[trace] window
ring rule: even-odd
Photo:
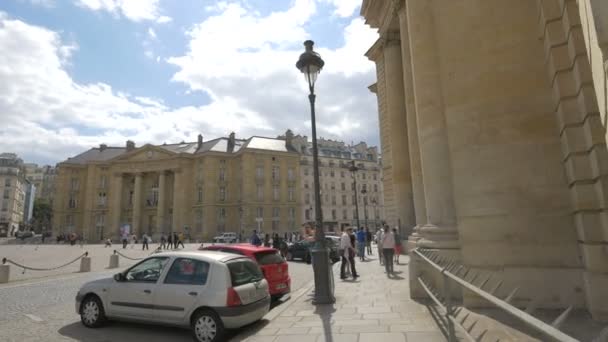
[[[306,220],[310,220],[311,215],[311,211],[310,209],[306,209],[305,212],[305,218]]]
[[[345,208],[343,211],[343,220],[347,220],[347,211]]]
[[[304,187],[306,189],[310,188],[309,187],[309,186],[308,182],[305,182]]]
[[[7,211],[8,209],[8,203],[7,201],[3,201],[2,206],[2,211]]]
[[[344,178],[345,176],[345,172],[343,171],[341,171],[341,178]]]
[[[367,191],[367,184],[363,184],[362,187],[362,191]]]
[[[264,170],[263,166],[257,166],[256,169],[256,178],[259,179],[264,179]]]
[[[330,176],[333,177],[335,176],[335,174],[334,170],[331,170],[330,172]]]
[[[238,259],[238,261],[230,262],[227,265],[229,269],[231,277],[232,285],[233,287],[237,287],[243,285],[259,281],[265,278],[264,277],[258,265],[251,260],[245,259]]]
[[[277,186],[273,186],[273,200],[278,201],[280,198],[280,194],[279,187]]]
[[[355,190],[355,184],[353,183],[351,183],[351,190],[355,191],[353,190]]]
[[[5,189],[3,194],[3,198],[5,199],[9,199],[10,194],[10,190],[9,189]]]
[[[356,196],[354,195],[353,194],[351,203],[354,205],[356,202]]]
[[[74,224],[74,220],[72,215],[66,215],[65,222],[66,228],[67,226],[68,231],[72,231],[73,229]]]
[[[294,207],[290,207],[288,210],[288,217],[290,221],[291,221],[295,220],[296,210]]]
[[[198,209],[196,213],[196,225],[195,227],[198,232],[201,232],[203,227],[203,213],[202,209]]]
[[[332,216],[332,219],[335,220],[337,219],[336,212],[336,211],[334,208],[331,212]]]
[[[77,203],[76,196],[74,194],[70,194],[68,205],[68,208],[73,209],[75,209],[77,207]]]
[[[309,175],[309,169],[308,168],[304,168],[304,175],[307,176]]]
[[[184,258],[177,258],[173,263],[166,276],[164,282],[166,284],[200,285],[205,285],[207,279],[209,268],[209,264],[203,261]]]
[[[293,186],[289,186],[291,187],[288,187],[288,201],[294,201],[294,194],[295,190]]]
[[[374,184],[374,192],[378,192],[378,185],[376,184]]]
[[[305,198],[305,202],[306,204],[310,204],[310,193],[306,193]]]
[[[10,187],[11,185],[11,180],[10,178],[6,178],[5,181],[5,187]]]
[[[365,181],[366,177],[366,173],[362,173],[362,177]]]
[[[374,173],[373,176],[373,180],[377,180],[377,174]]]
[[[129,205],[133,205],[134,191],[131,190],[129,193],[129,198],[128,203]]]
[[[126,281],[139,282],[148,282],[155,283],[159,278],[161,274],[164,267],[169,259],[168,257],[156,257],[152,258],[146,259],[134,266],[126,272],[125,277]]]
[[[344,191],[346,190],[346,186],[345,183],[341,183],[341,190]]]
[[[347,205],[347,197],[346,195],[342,195],[342,205]]]
[[[366,196],[363,197],[364,203],[364,205],[368,205],[368,197]]]
[[[294,169],[292,168],[288,168],[288,179],[289,181],[293,181],[295,179],[294,174]]]
[[[99,183],[99,187],[103,189],[106,188],[106,176],[104,175],[103,174],[100,178]]]
[[[218,218],[217,219],[218,224],[217,225],[217,231],[220,232],[224,232],[225,230],[226,212],[226,208],[220,207],[219,209],[218,207],[217,214]]]
[[[98,195],[98,205],[100,206],[104,206],[106,205],[106,201],[107,197],[105,192],[99,192]]]
[[[226,195],[226,187],[222,186],[219,189],[220,193],[219,194],[219,200],[221,201],[225,201],[227,196]]]
[[[331,190],[335,190],[335,183],[332,182],[331,185]]]
[[[280,216],[280,208],[276,207],[273,207],[272,214],[273,212],[273,217],[274,219],[278,219]]]
[[[272,180],[275,181],[279,180],[280,172],[280,168],[277,166],[273,166],[272,169]]]
[[[336,205],[336,196],[334,195],[333,194],[331,199],[332,201],[332,205]]]
[[[264,197],[263,185],[257,185],[257,190],[256,188],[257,196],[257,200],[259,201],[263,201]]]
[[[280,264],[284,262],[285,261],[281,255],[280,252],[276,251],[262,251],[264,252],[260,252],[254,253],[256,260],[259,265],[267,265]]]
[[[257,207],[256,212],[257,218],[263,218],[263,207]]]
[[[197,201],[198,203],[202,203],[203,201],[203,187],[201,186],[200,185],[197,189]]]
[[[70,189],[73,190],[78,190],[79,188],[79,179],[77,178],[72,178],[71,180]]]
[[[219,171],[219,180],[221,181],[225,181],[226,177],[226,169],[223,167],[221,167]]]

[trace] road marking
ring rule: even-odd
[[[30,314],[23,314],[27,317],[36,322],[42,322],[45,321],[41,318],[37,316]]]

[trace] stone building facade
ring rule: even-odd
[[[124,148],[101,145],[58,164],[57,169],[53,225],[55,233],[74,232],[81,234],[89,241],[98,241],[106,237],[119,238],[120,227],[127,227],[138,236],[147,233],[157,240],[161,233],[175,231],[189,234],[192,239],[208,240],[220,232],[234,232],[249,236],[254,228],[267,233],[281,233],[297,229],[301,223],[297,211],[299,204],[299,154],[288,148],[285,140],[259,137],[238,140],[233,132],[229,137],[205,141],[200,134],[197,142],[189,143],[136,146],[129,140]]]
[[[25,163],[24,165],[26,178],[35,186],[36,190],[35,195],[35,199],[42,199],[52,205],[53,195],[55,192],[54,186],[55,176],[55,167],[47,165],[41,166],[34,163]]]
[[[0,230],[9,235],[11,235],[18,230],[23,228],[25,207],[26,191],[28,183],[24,175],[23,161],[15,154],[11,153],[1,153],[0,159]]]
[[[608,156],[606,148],[608,45],[608,2],[601,0],[524,0],[499,1],[477,0],[363,0],[362,13],[368,24],[379,31],[381,37],[366,54],[376,65],[377,83],[369,88],[377,93],[384,169],[386,205],[415,230],[410,238],[410,246],[429,247],[457,258],[473,269],[494,271],[504,279],[503,293],[520,285],[515,304],[525,304],[536,298],[540,307],[586,307],[596,319],[608,320]],[[484,304],[469,293],[463,293],[465,304]],[[423,296],[412,275],[412,296]],[[415,275],[425,269],[414,259],[411,268]]]
[[[345,224],[367,226],[373,230],[387,220],[384,214],[384,202],[382,180],[382,171],[377,147],[369,147],[364,142],[354,145],[348,145],[343,142],[320,138],[318,142],[320,169],[321,200],[324,228],[328,231],[339,231]],[[315,220],[314,210],[315,206],[312,148],[312,144],[306,136],[297,135],[287,139],[292,142],[293,149],[300,153],[300,170],[301,204],[299,213],[303,222]],[[355,183],[352,173],[348,170],[353,160],[359,171],[355,172],[357,187],[357,191],[354,190]],[[357,210],[355,206],[355,195],[357,196],[359,220],[357,221]],[[397,220],[390,219],[389,223],[397,226]]]

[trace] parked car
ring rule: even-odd
[[[15,235],[15,237],[23,240],[24,239],[29,238],[34,236],[34,233],[31,231],[17,231]]]
[[[124,271],[116,274],[112,277],[88,282],[81,287],[76,296],[76,311],[81,317],[81,323],[87,327],[94,328],[101,326],[109,319],[145,322],[191,328],[195,341],[215,342],[222,341],[225,329],[235,329],[259,320],[269,311],[270,301],[267,284],[258,265],[249,258],[234,254],[209,251],[201,252],[165,252],[152,255]]]
[[[269,284],[269,291],[271,296],[276,299],[290,292],[291,286],[291,279],[288,270],[288,264],[277,249],[260,246],[256,246],[246,243],[241,244],[227,245],[216,245],[204,247],[201,245],[200,250],[210,250],[231,253],[246,256],[255,261],[260,267],[264,276]]]
[[[312,259],[310,253],[310,249],[312,242],[306,240],[303,240],[293,243],[288,246],[288,251],[286,257],[287,260],[291,261],[295,259],[300,259],[308,263],[310,263]],[[340,260],[340,256],[338,254],[338,250],[339,244],[335,243],[332,237],[326,237],[327,244],[330,249],[330,260],[333,262]]]
[[[230,232],[225,232],[227,233],[222,233],[222,234],[213,238],[213,242],[216,243],[236,243],[238,238],[236,233]]]

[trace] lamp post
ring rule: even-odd
[[[356,218],[357,228],[358,230],[360,228],[360,224],[358,206],[358,196],[357,189],[356,174],[359,169],[355,164],[354,160],[351,161],[351,165],[349,168],[349,172],[350,170],[353,180],[354,187],[354,191],[355,197],[354,195],[355,203],[355,214]]]
[[[377,222],[378,218],[377,207],[377,202],[375,198],[373,198],[372,201],[371,201],[374,208],[374,226],[377,230]]]
[[[326,246],[321,207],[321,201],[319,171],[319,163],[316,131],[315,102],[316,96],[314,92],[314,87],[317,77],[324,65],[324,63],[319,54],[313,51],[314,42],[310,40],[304,41],[305,52],[301,54],[295,66],[304,74],[308,85],[311,116],[312,137],[313,151],[313,169],[315,205],[315,219],[316,223],[315,236],[315,242],[311,251],[312,256],[315,286],[315,295],[313,301],[314,304],[331,304],[335,302],[333,283],[333,275],[329,260],[329,248]]]
[[[367,190],[366,189],[362,189],[361,192],[364,197],[363,196],[364,208],[364,212],[365,226],[367,229],[368,223],[367,204],[367,198],[364,196],[367,194]]]

